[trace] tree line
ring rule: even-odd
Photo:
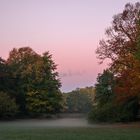
[[[93,107],[95,96],[95,88],[91,86],[92,87],[78,88],[70,92],[65,93],[63,94],[64,100],[64,106],[63,113],[85,113],[85,114],[89,113],[92,107]]]

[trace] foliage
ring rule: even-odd
[[[11,52],[10,50],[9,56],[6,62],[9,68],[11,73],[12,73],[12,77],[14,80],[15,85],[13,86],[15,90],[15,94],[14,95],[16,99],[17,104],[19,105],[20,112],[23,116],[23,114],[27,114],[26,105],[26,101],[25,97],[28,90],[27,88],[32,86],[31,85],[29,82],[31,78],[30,74],[31,66],[29,70],[29,66],[33,64],[34,64],[36,58],[36,61],[38,56],[31,48],[27,47],[22,48],[16,49],[15,47]],[[32,78],[33,80],[33,77]]]
[[[118,115],[116,111],[117,111],[117,109],[115,105],[111,102],[109,102],[105,104],[101,107],[102,106],[95,106],[89,114],[88,119],[90,120],[88,121],[95,122],[93,121],[98,122],[110,122],[117,121],[118,117],[117,117]]]
[[[140,80],[139,78],[140,74],[136,69],[134,70],[126,70],[121,73],[121,75],[116,78],[116,84],[114,89],[116,96],[116,98],[117,102],[121,103],[126,101],[132,98],[139,98],[140,84],[139,86]]]
[[[16,49],[15,47],[9,54],[8,60],[4,60],[0,59],[0,83],[3,85],[0,85],[0,90],[8,93],[10,97],[16,98],[16,102],[19,106],[19,110],[21,115],[27,115],[33,113],[53,113],[51,112],[56,113],[60,111],[62,107],[61,105],[62,99],[62,94],[61,94],[59,89],[61,85],[60,81],[58,77],[58,72],[56,72],[56,68],[57,68],[56,64],[53,62],[52,57],[48,52],[43,53],[43,55],[40,55],[33,51],[31,48],[27,47]],[[42,103],[45,104],[45,108],[43,110],[42,107]]]
[[[115,80],[113,73],[112,73],[108,70],[104,70],[103,74],[99,74],[97,78],[97,82],[95,86],[95,99],[96,103],[93,108],[91,112],[89,114],[89,120],[92,121],[115,121],[113,120],[117,119],[116,113],[117,109],[114,103],[113,102],[113,101],[115,97],[115,96],[113,91],[115,82],[114,78]]]
[[[125,122],[132,121],[136,120],[138,112],[139,107],[138,102],[138,98],[134,97],[130,99],[129,99],[122,104],[119,105],[119,109],[118,112],[119,110],[118,118],[119,116],[119,121]]]
[[[0,91],[6,92],[9,93],[9,91],[12,95],[13,94],[15,85],[15,83],[9,68],[6,62],[6,61],[1,58],[0,59]]]
[[[122,94],[127,97],[130,96],[139,96],[140,90],[139,81],[140,83],[140,63],[138,58],[139,54],[140,46],[139,48],[140,24],[140,4],[139,2],[135,4],[134,5],[129,3],[125,5],[125,8],[121,14],[115,15],[113,19],[112,26],[110,27],[106,30],[107,40],[104,40],[100,41],[100,45],[97,49],[97,52],[99,59],[103,60],[106,58],[110,58],[112,61],[110,69],[116,76],[117,74],[116,80],[118,77],[115,90],[118,92],[116,93],[119,97]],[[134,80],[129,80],[132,79]]]
[[[84,88],[79,88],[71,92],[63,94],[66,96],[66,110],[64,111],[68,112],[77,113],[82,113],[89,112],[89,111],[91,108],[93,104],[94,96],[95,91],[93,87],[88,87]]]
[[[114,84],[115,82],[113,73],[112,73],[108,70],[104,70],[103,74],[99,74],[97,78],[97,82],[99,83],[96,83],[95,88],[96,89],[95,92],[95,96],[96,100],[98,103],[98,105],[102,105],[101,106],[108,102],[112,101],[112,100],[114,96],[113,92]]]
[[[138,34],[136,42],[136,45],[137,51],[135,51],[134,55],[137,60],[140,60],[140,29],[137,34]],[[138,28],[140,28],[140,19],[138,19],[138,23],[137,24]]]
[[[107,114],[110,112],[113,116],[113,107],[115,111],[116,109],[116,117],[118,121],[131,121],[136,119],[136,115],[137,115],[140,98],[140,63],[139,59],[140,53],[139,55],[140,49],[139,45],[140,39],[140,3],[138,2],[134,4],[135,5],[129,3],[125,5],[123,12],[116,15],[113,18],[112,26],[107,29],[106,31],[107,39],[105,40],[101,40],[97,49],[96,53],[98,54],[98,57],[102,63],[104,59],[108,58],[112,60],[109,70],[114,75],[114,81],[111,82],[113,86],[112,88],[111,86],[112,91],[108,96],[109,92],[107,90],[107,84],[102,84],[102,76],[105,79],[105,72],[100,76],[98,76],[96,88],[96,96],[101,98],[96,98],[97,100],[97,106],[95,109],[96,115],[92,118],[96,117],[95,118],[101,117],[102,119],[102,114]],[[114,117],[107,115],[106,115],[108,119],[109,118],[111,119]],[[109,79],[109,75],[107,75],[108,77]],[[101,97],[98,95],[102,95]]]
[[[114,86],[116,83],[116,77],[108,70],[104,70],[103,74],[98,75],[98,76],[97,80],[98,82],[95,87],[95,99],[96,103],[93,108],[91,112],[89,114],[89,120],[92,121],[108,122],[112,122],[116,121],[119,122],[119,121],[123,122],[136,120],[136,116],[138,112],[138,106],[139,108],[138,102],[138,98],[132,95],[130,99],[130,94],[127,98],[125,97],[121,102],[119,99],[117,94],[116,96],[116,91],[113,89],[117,88]],[[122,97],[121,98],[122,100]]]
[[[15,100],[10,98],[6,93],[2,92],[0,92],[0,118],[5,119],[3,118],[8,119],[9,119],[15,116],[18,112],[18,106],[16,104]]]
[[[129,61],[128,61],[137,50],[137,38],[138,40],[140,25],[139,27],[140,15],[140,3],[138,2],[134,5],[129,3],[125,5],[123,12],[116,15],[113,18],[112,26],[110,27],[106,30],[107,40],[102,40],[100,41],[100,45],[97,49],[97,52],[99,59],[104,60],[105,58],[109,58],[111,59],[113,64],[118,64],[116,65],[122,66],[131,67],[131,60],[129,64]]]
[[[56,95],[53,97],[54,96],[50,97],[49,98],[49,94],[45,92],[45,94],[42,90],[42,92],[37,92],[37,91],[35,92],[31,92],[27,93],[27,99],[26,97],[27,104],[27,108],[30,114],[30,115],[35,116],[45,115],[49,114],[48,115],[52,113],[58,113],[62,107],[61,104],[60,99],[61,101],[61,93],[58,94],[58,92],[56,97]]]
[[[94,107],[90,113],[89,112],[88,118],[90,122],[128,122],[136,120],[136,117],[139,105],[138,107],[138,100],[136,99],[132,99],[122,104],[116,104],[113,102],[109,102],[103,105],[102,107],[97,105],[97,106]]]

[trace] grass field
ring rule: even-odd
[[[60,126],[54,127],[50,127],[38,125],[32,125],[27,122],[30,125],[28,125],[25,123],[22,124],[21,122],[15,123],[17,122],[11,123],[12,124],[3,122],[1,123],[0,124],[0,140],[140,140],[140,129],[139,125],[135,127],[130,125],[128,128],[127,125],[123,126],[118,125],[120,126],[115,127],[112,125],[111,125],[108,127],[106,127],[106,125],[99,127],[86,127],[88,126],[82,127],[84,126],[79,127],[73,126],[75,127],[58,127]]]
[[[67,128],[29,128],[31,129],[25,128],[27,129],[19,128],[21,129],[17,128],[1,128],[0,131],[0,140],[140,140],[140,129],[130,129],[132,128],[123,129],[113,128],[115,129],[107,128]]]

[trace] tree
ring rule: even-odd
[[[62,96],[59,90],[60,86],[61,86],[60,81],[58,78],[58,74],[56,71],[56,66],[52,59],[52,55],[49,54],[49,52],[44,53],[43,56],[39,55],[30,48],[29,47],[25,47],[23,48],[15,49],[15,48],[11,51],[9,57],[7,61],[8,66],[10,67],[14,78],[15,78],[18,92],[17,91],[18,95],[16,95],[16,99],[18,103],[20,106],[20,110],[25,113],[47,113],[50,111],[50,113],[59,112],[61,107],[61,104]],[[45,106],[43,110],[42,108],[42,103],[40,102],[44,102]],[[49,108],[47,107],[50,106],[51,110],[46,110],[45,108]],[[35,101],[38,100],[38,102]]]
[[[30,112],[34,113],[56,113],[60,111],[62,107],[61,105],[62,95],[59,90],[60,86],[61,86],[60,82],[58,78],[58,73],[54,70],[56,70],[56,66],[54,62],[52,60],[52,55],[49,54],[49,52],[45,52],[42,57],[32,64],[31,73],[32,74],[27,76],[30,77],[34,77],[34,79],[30,78],[28,85],[32,85],[31,86],[27,88],[29,88],[27,95],[27,105]],[[38,106],[38,110],[35,106],[32,106],[36,104],[36,106]],[[37,104],[36,100],[38,100],[38,105]],[[43,106],[44,103],[44,108]],[[32,108],[33,110],[30,109]],[[40,112],[39,111],[40,109]]]
[[[14,90],[14,94],[13,96],[15,97],[16,101],[19,106],[20,113],[25,115],[27,113],[26,106],[26,99],[27,87],[29,86],[27,81],[30,79],[28,79],[29,69],[30,68],[26,67],[33,63],[34,60],[35,62],[35,57],[36,59],[38,55],[30,48],[28,47],[23,47],[25,48],[20,48],[18,49],[14,48],[9,54],[9,56],[6,62],[8,67],[10,70],[12,79],[14,80],[14,84],[13,88]],[[28,75],[27,73],[28,71]]]
[[[113,105],[114,103],[118,105],[118,107],[114,106],[114,110],[117,109],[116,112],[120,115],[119,120],[134,120],[136,116],[136,113],[138,109],[138,100],[140,100],[140,84],[139,86],[140,80],[140,63],[139,59],[140,53],[140,48],[139,44],[140,40],[140,3],[138,2],[134,4],[135,5],[129,3],[125,5],[123,12],[116,15],[113,18],[112,26],[107,29],[106,31],[107,39],[105,40],[101,40],[97,49],[96,53],[98,54],[98,58],[100,59],[102,64],[104,59],[108,58],[112,60],[109,70],[115,75],[115,83],[113,89],[114,94]],[[106,100],[107,96],[106,96],[99,102],[103,103]],[[99,89],[100,93],[104,92],[104,89],[99,87]],[[106,108],[104,103],[103,107],[105,107],[104,111],[106,111]],[[101,112],[98,112],[100,117]],[[97,88],[97,92],[98,90],[98,85]]]
[[[102,106],[103,105],[107,103],[107,102],[111,102],[113,100],[114,96],[114,91],[113,93],[115,83],[115,79],[113,73],[108,70],[104,70],[103,74],[99,74],[97,78],[97,82],[95,86],[95,97],[97,104]]]
[[[134,5],[129,3],[125,5],[125,8],[121,14],[115,15],[113,19],[112,26],[106,30],[106,33],[108,38],[105,42],[105,40],[100,41],[100,45],[97,49],[97,52],[99,59],[103,60],[106,58],[110,58],[112,61],[110,69],[116,74],[118,78],[116,88],[117,93],[119,93],[119,91],[123,92],[123,94],[127,94],[126,96],[127,98],[129,94],[131,98],[132,94],[136,96],[139,96],[140,91],[140,87],[138,83],[140,82],[140,63],[139,59],[140,53],[140,4],[139,2],[134,4]],[[128,83],[130,87],[125,87],[126,83]],[[134,79],[130,81],[129,79]],[[126,78],[126,74],[127,72],[127,76]]]
[[[108,38],[107,40],[101,40],[99,44],[101,45],[97,48],[97,49],[96,53],[98,54],[98,58],[101,60],[103,60],[107,58],[111,59],[113,64],[115,65],[115,64],[131,68],[132,62],[126,61],[129,59],[133,58],[133,54],[136,53],[137,49],[137,40],[139,36],[140,28],[139,24],[140,20],[140,4],[139,2],[134,5],[133,5],[129,3],[125,5],[125,8],[122,13],[119,14],[114,16],[112,24],[112,26],[107,29],[106,32],[105,32]]]
[[[128,94],[131,93],[131,92],[128,87],[124,87],[125,91],[126,89],[125,93],[122,89],[119,89],[123,91],[120,91],[122,92],[116,91],[116,84],[118,81],[119,80],[119,83],[126,81],[129,87],[129,81],[123,78],[123,79],[118,79],[118,77],[114,76],[114,74],[110,71],[105,69],[103,73],[98,75],[97,80],[98,83],[95,86],[95,103],[96,103],[93,107],[92,111],[89,114],[89,120],[94,121],[106,122],[123,121],[132,121],[136,119],[136,117],[138,109],[138,99],[135,95],[131,96]],[[118,96],[118,93],[122,93],[120,94],[122,95]],[[121,96],[122,101],[120,101],[120,97]],[[125,98],[122,98],[123,95]],[[125,97],[126,95],[127,97]]]

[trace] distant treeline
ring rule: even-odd
[[[84,88],[77,88],[77,89],[70,92],[66,93],[63,94],[64,100],[64,111],[62,112],[69,113],[89,113],[93,106],[95,97],[95,88],[93,87],[86,87]]]

